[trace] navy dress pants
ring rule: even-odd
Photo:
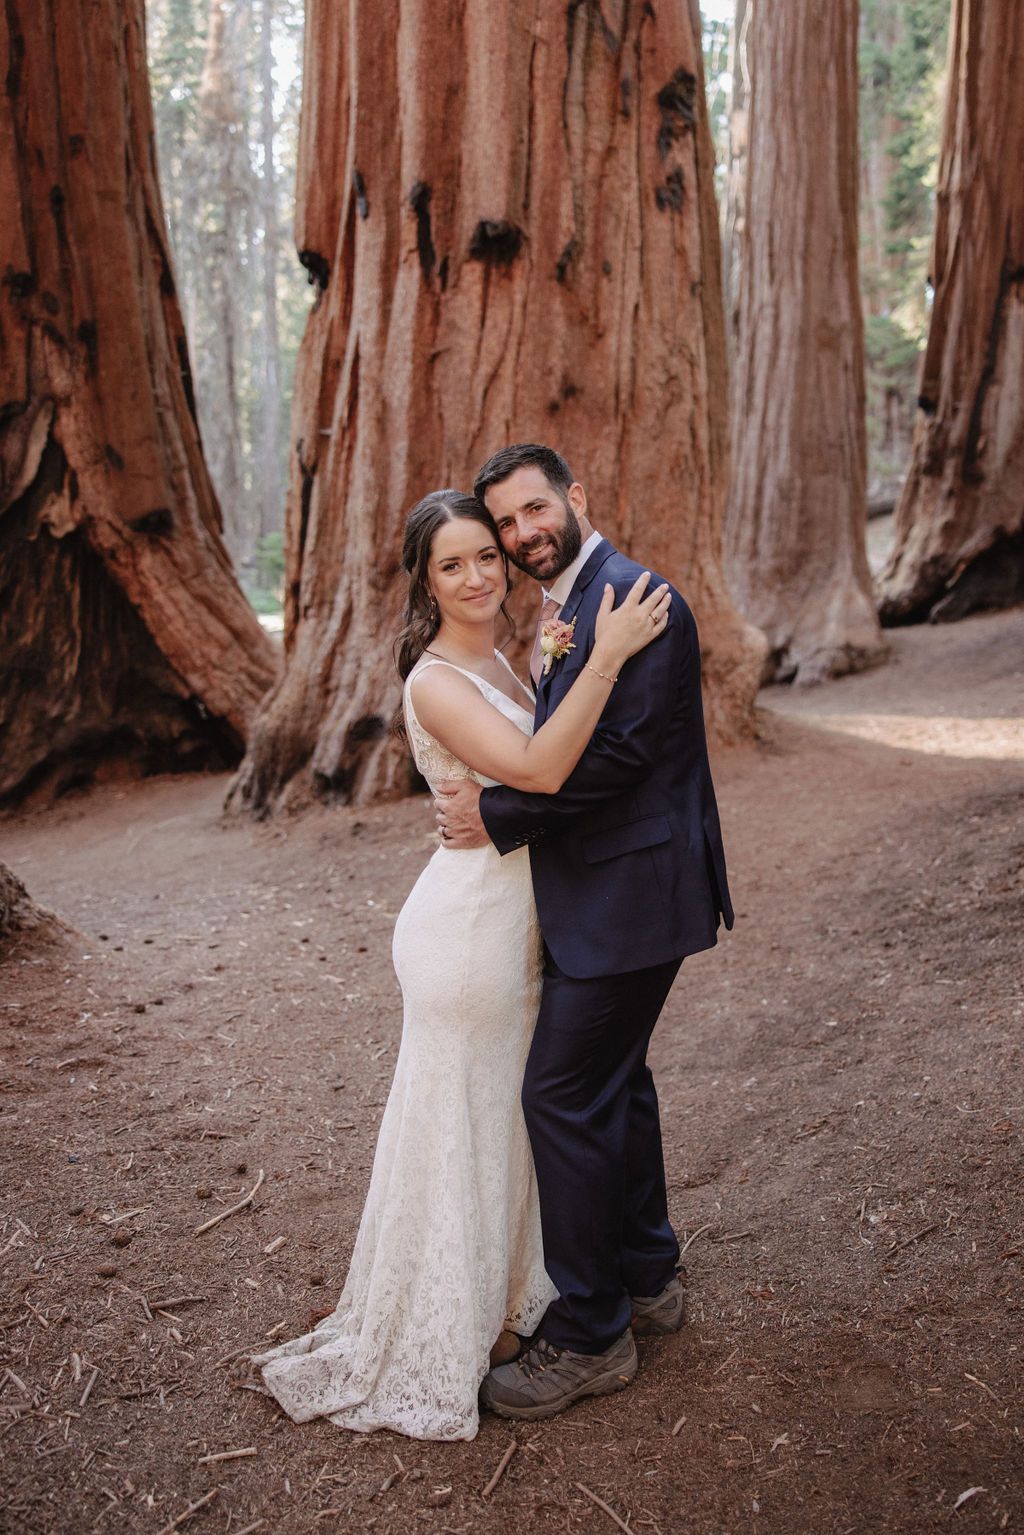
[[[654,1296],[672,1279],[680,1250],[668,1218],[657,1095],[646,1058],[649,1040],[682,960],[612,977],[573,979],[562,972],[545,948],[543,996],[524,1078],[522,1100],[537,1172],[546,1268],[560,1295],[548,1312],[541,1332],[555,1346],[586,1354],[604,1352],[627,1329],[631,1316],[630,1296]]]

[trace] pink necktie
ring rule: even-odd
[[[530,661],[530,674],[535,688],[538,686],[542,672],[542,663],[541,642],[543,626],[558,615],[562,605],[552,598],[547,598],[543,604],[537,624],[535,640]]]

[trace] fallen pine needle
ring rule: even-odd
[[[486,1498],[494,1491],[518,1447],[517,1441],[513,1438],[506,1449],[494,1473],[482,1491],[481,1497]]]
[[[609,1505],[583,1484],[577,1481],[574,1485],[598,1507],[610,1517],[616,1525],[628,1535],[634,1535],[629,1526],[611,1509]]]
[[[258,1448],[254,1446],[234,1450],[209,1454],[198,1459],[197,1464],[201,1465],[255,1456],[258,1452]]]
[[[214,1217],[205,1223],[195,1228],[194,1235],[199,1236],[243,1209],[251,1203],[256,1193],[264,1181],[264,1172],[261,1168],[256,1182],[252,1189],[238,1203]]]
[[[202,1508],[208,1504],[219,1495],[220,1488],[216,1487],[190,1506],[180,1515],[161,1528],[157,1535],[169,1535]]]

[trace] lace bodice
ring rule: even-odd
[[[499,651],[495,653],[523,693],[524,703],[520,704],[511,699],[499,689],[474,673],[434,656],[425,655],[416,663],[405,682],[404,705],[407,732],[417,769],[433,790],[443,780],[470,777],[487,787],[496,782],[471,769],[425,730],[417,718],[411,694],[411,684],[427,667],[439,665],[448,666],[471,679],[489,702],[526,734],[533,735],[533,707],[525,702],[529,695]]]

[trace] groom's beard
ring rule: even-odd
[[[552,533],[538,534],[527,543],[520,543],[510,557],[517,567],[538,581],[549,582],[555,578],[575,560],[582,546],[582,534],[579,521],[570,509],[566,507],[566,520],[562,528]]]

